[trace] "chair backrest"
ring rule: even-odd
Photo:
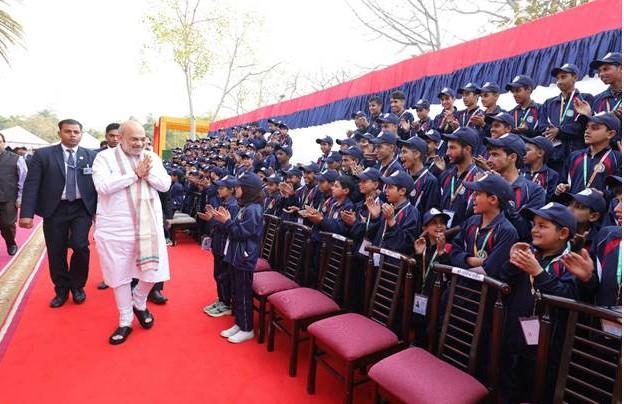
[[[201,200],[201,193],[197,192],[194,192],[190,195],[192,195],[192,201],[190,205],[190,209],[189,216],[193,217],[194,219],[196,216],[198,211],[202,211]]]
[[[283,221],[281,226],[284,230],[284,241],[283,246],[277,254],[278,258],[282,254],[283,264],[279,271],[284,275],[299,284],[303,284],[308,275],[310,269],[311,249],[311,237],[312,231],[310,227],[293,222]]]
[[[551,399],[545,397],[547,370],[550,361],[557,358],[549,353],[552,348],[551,339],[553,332],[553,316],[556,310],[557,321],[563,321],[565,335],[559,361],[558,370],[552,403],[568,402],[591,403],[621,403],[621,355],[622,351],[621,332],[622,322],[621,313],[605,308],[579,302],[561,297],[542,294],[537,297],[545,312],[541,318],[533,399],[537,404]]]
[[[433,292],[431,314],[428,329],[430,350],[440,358],[471,375],[476,376],[479,362],[488,364],[488,387],[492,390],[496,390],[498,383],[499,364],[503,322],[503,315],[502,295],[510,293],[510,287],[506,284],[485,275],[469,270],[435,263],[433,267],[436,274],[436,279]],[[446,305],[439,338],[435,339],[438,328],[437,322],[441,307],[442,284],[444,276],[450,281],[446,293]],[[485,324],[491,324],[491,334],[484,337],[489,339],[488,349],[479,350]],[[492,309],[491,322],[489,321],[490,309]],[[495,302],[490,298],[495,294]],[[483,359],[488,353],[490,358]]]
[[[406,342],[409,332],[409,325],[412,313],[414,282],[421,279],[422,275],[416,273],[416,260],[393,251],[372,246],[365,247],[369,254],[366,281],[365,303],[366,301],[365,314],[371,319],[387,327],[396,331],[400,339]],[[398,330],[396,326],[396,318],[400,307],[402,316]],[[379,263],[378,267],[374,264]]]
[[[340,304],[345,303],[348,289],[352,258],[353,241],[341,235],[333,233],[320,232],[321,239],[320,260],[320,271],[317,289]]]
[[[273,268],[276,268],[274,257],[274,252],[276,251],[278,244],[278,236],[281,219],[275,216],[267,214],[264,214],[264,226],[262,244],[260,258],[262,258],[269,262]]]

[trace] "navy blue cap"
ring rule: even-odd
[[[475,181],[464,181],[464,186],[471,190],[485,192],[495,196],[505,203],[514,200],[514,192],[510,184],[500,175],[493,173],[486,173],[477,180]]]
[[[302,177],[303,173],[300,169],[296,168],[292,168],[288,170],[285,173],[287,177],[294,176]]]
[[[601,58],[594,60],[590,63],[590,69],[598,69],[601,65],[605,64],[620,65],[621,67],[621,62],[622,58],[621,53],[617,52],[610,52]]]
[[[397,142],[400,147],[404,146],[410,149],[418,150],[421,154],[421,158],[425,159],[427,154],[427,145],[424,140],[417,136],[413,136],[406,140],[398,140]]]
[[[485,82],[481,88],[481,93],[489,92],[496,93],[500,93],[500,87],[497,83],[493,82]]]
[[[364,156],[360,148],[356,146],[352,146],[345,150],[340,150],[339,153],[341,155],[346,155],[351,156],[359,160],[363,160]]]
[[[356,142],[355,140],[351,138],[346,138],[348,139],[337,139],[336,142],[339,145],[346,145],[351,147],[352,146],[356,146]]]
[[[353,135],[353,139],[357,142],[358,142],[362,139],[366,139],[370,141],[370,140],[375,136],[367,132],[363,134],[359,132],[355,132]]]
[[[562,227],[568,228],[571,239],[576,234],[577,224],[575,216],[565,206],[555,202],[551,202],[538,209],[530,208],[523,208],[520,213],[523,216],[530,220],[537,216],[541,217],[557,224]]]
[[[227,170],[224,168],[216,166],[215,166],[211,168],[211,172],[213,172],[219,176],[220,177],[222,177],[226,175],[227,174]]]
[[[408,195],[414,187],[414,180],[409,174],[402,170],[398,170],[389,176],[382,176],[381,181],[388,185],[394,185],[400,188],[406,188]]]
[[[611,176],[606,177],[605,181],[605,185],[611,188],[621,187],[622,185],[622,180],[621,176],[609,175]]]
[[[278,174],[274,174],[267,177],[266,176],[266,181],[269,182],[278,184],[282,182],[283,182],[283,178],[279,175]]]
[[[277,124],[279,121],[273,118],[269,118],[267,121],[268,123]]]
[[[279,128],[284,128],[289,129],[288,125],[285,123],[280,121],[280,123],[278,125]]]
[[[341,155],[336,151],[334,151],[329,154],[325,161],[327,162],[325,163],[331,163],[340,162],[341,160]]]
[[[527,75],[516,75],[513,80],[505,86],[506,91],[511,91],[512,88],[529,87],[532,89],[536,88],[535,87],[535,83],[531,77]]]
[[[238,181],[240,186],[244,186],[258,189],[262,189],[263,183],[259,176],[251,172],[245,172],[238,176]]]
[[[474,129],[467,127],[461,127],[449,134],[442,134],[443,138],[450,140],[456,140],[465,145],[471,146],[473,150],[473,154],[476,153],[478,147],[481,143],[481,139],[478,133]]]
[[[251,152],[247,152],[239,151],[236,153],[243,158],[253,159],[255,157],[255,153]]]
[[[328,136],[326,136],[322,138],[317,138],[316,141],[317,144],[326,143],[330,144],[328,145],[333,145],[333,141],[332,137]]]
[[[392,124],[399,125],[400,119],[396,114],[392,113],[384,113],[379,116],[376,121],[380,123],[390,123]]]
[[[437,143],[441,141],[441,135],[439,131],[435,129],[430,129],[424,133],[420,133],[419,136],[423,138],[428,139]]]
[[[461,95],[465,92],[472,92],[478,94],[482,93],[481,92],[481,88],[475,83],[469,82],[462,87],[457,90],[457,94]]]
[[[446,87],[445,87],[438,93],[438,97],[439,99],[444,95],[446,95],[455,98],[456,96],[456,95],[455,91],[450,88]]]
[[[596,212],[602,213],[606,211],[606,202],[602,194],[596,190],[589,188],[587,188],[575,194],[567,192],[560,195],[559,198],[562,202],[569,204],[572,200],[576,200],[579,203],[592,210]]]
[[[412,109],[429,109],[430,107],[430,103],[428,100],[424,99],[419,99],[412,107]]]
[[[427,225],[432,220],[437,217],[443,217],[445,223],[448,223],[450,216],[447,214],[435,208],[431,208],[430,210],[424,213],[423,218],[423,225]]]
[[[508,133],[498,138],[485,138],[484,141],[486,144],[495,147],[510,149],[517,154],[519,160],[525,155],[526,151],[526,145],[522,138],[518,134]]]
[[[490,124],[494,121],[498,121],[508,126],[513,127],[515,122],[514,123],[514,119],[509,113],[503,112],[499,112],[498,114],[492,115],[486,115],[484,119],[486,123]]]
[[[396,145],[398,138],[396,135],[390,132],[382,132],[377,136],[370,141],[374,144],[380,144],[384,143],[389,144]]]
[[[219,187],[235,188],[239,185],[239,181],[235,176],[231,175],[226,175],[226,176],[220,179],[215,181],[215,185]]]
[[[281,150],[288,155],[291,156],[293,152],[290,146],[286,145],[278,145],[275,147],[275,151]]]
[[[579,115],[579,122],[586,125],[590,121],[596,123],[605,125],[610,130],[614,130],[619,131],[621,126],[621,122],[615,114],[610,112],[604,111],[592,116],[583,115]]]
[[[322,181],[322,180],[330,182],[334,182],[339,176],[339,174],[336,170],[332,169],[328,169],[316,175],[317,180]]]
[[[367,167],[364,171],[357,175],[358,179],[363,180],[367,180],[380,181],[381,175],[380,171],[376,168],[372,167]]]
[[[318,164],[314,162],[311,162],[311,163],[307,165],[303,165],[302,168],[307,172],[311,172],[315,173],[315,174],[320,172],[320,168]]]
[[[358,111],[351,114],[351,118],[353,119],[361,117],[367,117],[367,115],[362,111]]]
[[[544,160],[546,161],[548,157],[554,148],[553,143],[549,140],[542,136],[537,136],[532,138],[527,136],[522,136],[523,140],[527,143],[533,144],[544,151]]]
[[[576,75],[578,78],[579,74],[579,69],[575,64],[569,63],[567,63],[559,67],[556,67],[551,70],[551,77],[555,77],[561,72],[571,73]]]

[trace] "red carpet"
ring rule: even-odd
[[[135,320],[134,331],[126,343],[120,346],[110,346],[106,340],[117,324],[117,315],[111,290],[100,291],[95,288],[101,278],[95,245],[92,245],[92,264],[85,305],[79,306],[70,301],[60,309],[49,309],[48,304],[53,292],[45,261],[27,299],[17,327],[0,362],[0,404],[52,403],[196,403],[207,402],[232,403],[337,403],[342,401],[342,384],[323,369],[318,370],[317,393],[310,397],[305,391],[308,357],[308,343],[303,343],[297,379],[287,376],[288,347],[282,334],[278,333],[275,352],[267,353],[265,344],[259,345],[255,340],[239,345],[230,344],[218,335],[219,331],[232,325],[232,317],[213,319],[202,313],[202,306],[214,300],[215,295],[210,256],[193,243],[183,239],[177,246],[169,249],[172,268],[172,280],[166,284],[165,291],[170,300],[165,306],[151,306],[155,319],[154,329],[143,331]],[[356,387],[356,403],[372,403],[372,385]]]

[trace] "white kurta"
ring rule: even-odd
[[[107,149],[97,154],[93,164],[93,181],[98,194],[98,200],[94,235],[104,281],[108,285],[114,288],[130,282],[134,278],[149,282],[157,282],[169,280],[169,265],[166,242],[163,231],[159,231],[154,236],[158,238],[159,266],[157,270],[141,271],[137,268],[136,261],[137,256],[134,223],[126,194],[127,187],[136,183],[138,179],[134,172],[122,176],[115,157],[115,149]],[[158,192],[165,192],[169,190],[171,179],[164,168],[161,160],[155,153],[144,151],[152,157],[153,166],[147,179],[153,199],[157,229],[163,229],[163,221],[162,208]]]

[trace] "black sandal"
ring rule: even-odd
[[[143,311],[139,310],[135,307],[133,307],[133,311],[137,318],[142,328],[146,329],[150,329],[153,325],[154,321],[154,319],[153,315],[149,312],[147,308]]]
[[[132,331],[132,327],[118,327],[115,331],[110,337],[108,342],[112,345],[117,345],[121,344],[126,341],[127,337],[129,336]]]

